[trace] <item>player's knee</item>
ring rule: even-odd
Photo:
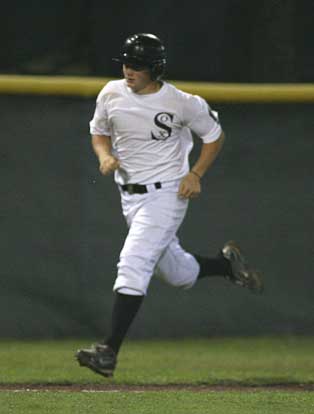
[[[142,295],[146,295],[147,291],[153,272],[153,264],[149,261],[143,257],[131,256],[121,257],[118,266],[118,272],[116,281],[114,287],[114,291],[124,288],[132,289],[142,294]]]
[[[183,263],[186,265],[175,262],[177,263],[168,262],[166,267],[165,262],[162,267],[157,268],[156,276],[168,284],[174,287],[184,289],[188,289],[193,287],[198,277],[199,271],[199,266],[195,260],[191,260]]]
[[[167,283],[176,288],[180,288],[184,290],[186,290],[192,288],[195,283],[195,278],[189,277],[191,278],[186,278],[182,280],[181,280],[178,278],[174,278],[167,281]]]

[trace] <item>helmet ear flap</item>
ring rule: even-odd
[[[151,73],[151,79],[154,80],[160,80],[164,74],[165,70],[165,63],[163,62],[159,62],[152,65],[150,73]]]

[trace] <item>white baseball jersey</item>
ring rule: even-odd
[[[135,94],[126,84],[126,80],[109,81],[98,96],[96,108],[93,119],[90,123],[90,134],[95,135],[102,135],[111,136],[113,151],[114,155],[119,159],[121,167],[115,173],[115,181],[119,184],[133,183],[146,184],[171,181],[181,178],[187,174],[189,170],[188,156],[193,146],[191,131],[195,132],[206,144],[217,140],[221,133],[221,126],[203,98],[189,94],[179,90],[174,86],[165,82],[158,92],[150,94]]]

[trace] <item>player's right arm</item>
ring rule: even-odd
[[[112,155],[111,137],[106,135],[92,135],[92,146],[96,155],[97,155],[99,162],[99,170],[103,175],[107,175],[119,168],[120,164],[118,159]]]
[[[90,131],[92,138],[92,146],[96,155],[97,155],[99,162],[99,170],[103,175],[107,175],[118,169],[120,165],[119,161],[112,153],[111,130],[107,112],[107,104],[110,94],[110,89],[112,88],[113,82],[108,82],[106,86],[102,90],[97,97],[96,106],[93,118],[90,123]]]

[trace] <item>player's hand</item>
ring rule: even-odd
[[[190,172],[190,173],[183,178],[180,184],[179,189],[179,194],[178,192],[179,197],[188,199],[190,198],[194,198],[198,197],[201,192],[201,187],[200,178],[196,176],[196,175]]]
[[[117,158],[113,156],[108,154],[101,157],[100,156],[99,163],[100,163],[99,168],[100,172],[104,175],[108,175],[120,167],[120,162]]]

